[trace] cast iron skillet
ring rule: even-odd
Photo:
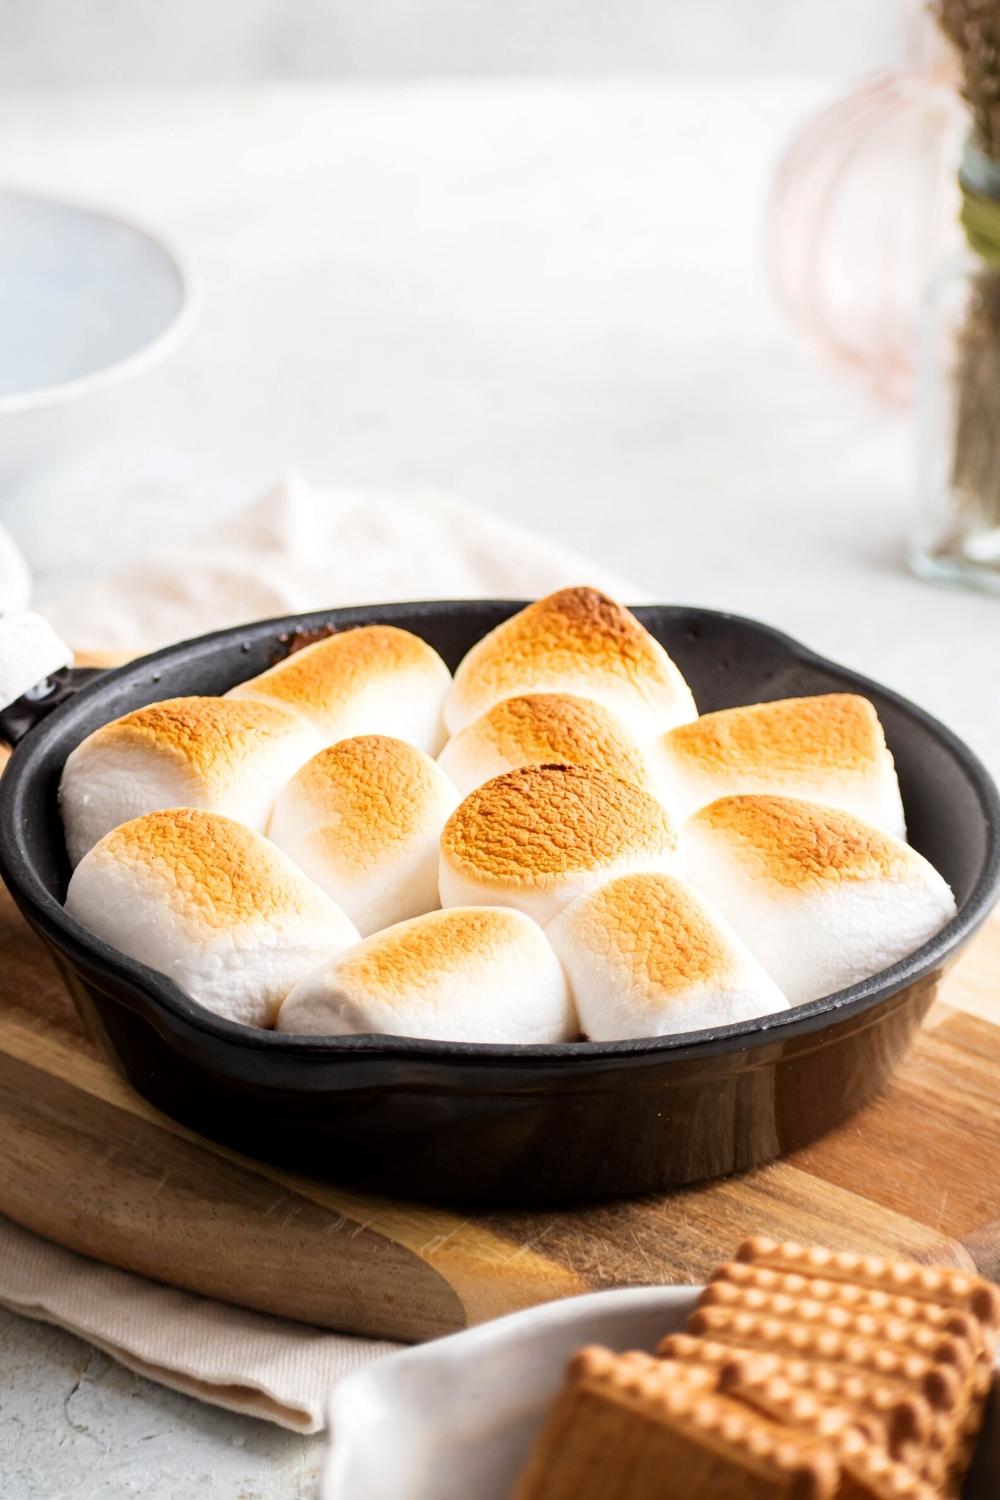
[[[703,711],[759,700],[839,690],[861,691],[877,705],[898,768],[911,839],[953,885],[959,914],[936,938],[901,963],[845,991],[772,1018],[665,1039],[514,1047],[362,1036],[324,1040],[254,1030],[220,1019],[184,996],[166,977],[118,954],[68,917],[61,904],[68,876],[56,796],[60,770],[70,750],[95,727],[128,710],[171,695],[218,693],[280,659],[298,634],[379,621],[410,628],[434,645],[452,668],[482,635],[522,605],[492,601],[401,604],[338,610],[245,626],[185,642],[93,679],[72,696],[58,683],[50,696],[0,717],[0,728],[20,742],[0,783],[0,871],[20,909],[51,950],[77,1003],[136,1089],[165,1113],[240,1150],[381,1191],[464,1202],[567,1203],[662,1189],[740,1170],[796,1149],[846,1118],[881,1089],[927,1010],[944,968],[985,918],[1000,886],[1000,799],[984,768],[961,742],[917,707],[753,621],[705,610],[654,605],[635,612],[678,662]],[[65,699],[26,734],[27,723],[60,697]]]

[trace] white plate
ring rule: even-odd
[[[200,302],[196,279],[177,251],[147,230],[122,218],[67,203],[0,191],[0,482],[6,482],[56,457],[112,414],[125,384],[163,360],[191,330]]]
[[[387,1358],[349,1377],[336,1388],[330,1404],[330,1441],[321,1488],[321,1500],[510,1500],[512,1487],[550,1402],[560,1387],[568,1358],[583,1345],[596,1342],[617,1349],[653,1349],[664,1335],[682,1328],[700,1289],[684,1287],[613,1291],[547,1304]],[[995,1389],[973,1476],[963,1492],[971,1500],[995,1500],[1000,1493],[1000,1426]]]

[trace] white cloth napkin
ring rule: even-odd
[[[625,599],[638,593],[602,568],[448,497],[427,493],[399,496],[314,488],[293,474],[255,504],[197,537],[170,547],[46,612],[60,634],[77,650],[134,652],[246,620],[353,603],[436,597],[533,597],[567,584],[589,582]],[[394,1347],[242,1310],[154,1283],[56,1246],[0,1217],[0,1303],[17,1313],[65,1327],[145,1376],[201,1399],[308,1433],[323,1427],[325,1395],[339,1376]]]
[[[449,496],[427,490],[401,495],[313,487],[293,472],[255,504],[192,539],[169,546],[102,583],[44,611],[58,632],[78,651],[148,650],[192,635],[251,620],[346,605],[402,600],[471,597],[533,598],[569,583],[588,582],[622,598],[639,598],[634,587],[568,549],[527,533]]]

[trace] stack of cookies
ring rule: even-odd
[[[667,1337],[654,1356],[589,1348],[578,1353],[514,1495],[517,1500],[762,1500],[934,1500],[957,1495],[974,1450],[990,1385],[1000,1322],[1000,1296],[991,1284],[962,1272],[757,1238],[745,1241],[734,1260],[715,1271],[683,1333]]]

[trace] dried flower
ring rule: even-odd
[[[969,295],[955,353],[955,365],[951,375],[954,402],[950,486],[954,504],[954,534],[941,539],[944,549],[963,548],[963,539],[1000,527],[1000,268],[984,259],[969,281]],[[941,28],[958,53],[963,82],[962,93],[972,112],[976,150],[971,155],[989,159],[981,164],[990,172],[993,163],[1000,165],[1000,0],[932,0],[932,9]]]
[[[944,34],[956,48],[961,66],[963,79],[962,93],[972,112],[976,133],[984,152],[1000,159],[1000,4],[995,0],[933,0],[932,9]]]

